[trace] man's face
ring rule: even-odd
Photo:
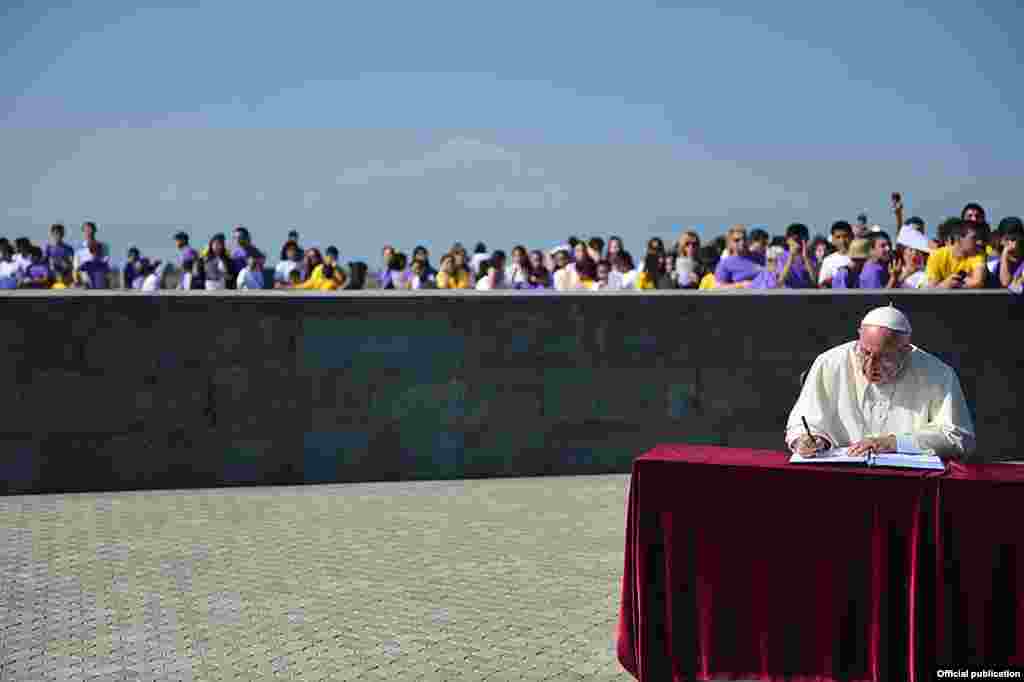
[[[184,247],[186,243],[185,241],[180,239],[176,239],[175,242],[176,246],[179,250],[183,248]]]
[[[63,239],[64,235],[63,230],[56,229],[52,230],[50,234],[52,243],[59,244]]]
[[[425,263],[428,259],[429,254],[424,250],[420,250],[415,252],[413,257],[414,261],[421,262]]]
[[[754,240],[749,243],[749,253],[764,253],[767,248],[767,242],[760,240]]]
[[[83,233],[86,241],[92,241],[95,237],[95,230],[92,225],[88,224],[83,224]]]
[[[608,265],[604,263],[598,264],[597,273],[598,280],[604,282],[608,281],[610,271]]]
[[[848,250],[850,244],[853,238],[853,234],[851,230],[842,229],[833,232],[832,237],[833,244],[841,254],[845,254]]]
[[[876,262],[887,263],[891,257],[891,243],[886,239],[876,239],[872,251],[872,257]]]
[[[556,256],[556,263],[561,267],[566,267],[569,263],[569,259],[567,253],[561,250]]]
[[[336,262],[335,256],[330,253],[326,253],[324,259],[327,264],[334,266]]]
[[[390,260],[394,254],[393,248],[389,247],[385,247],[382,251],[383,259],[384,257],[385,262],[390,261]]]
[[[965,211],[963,219],[969,222],[979,223],[984,221],[984,217],[983,213],[976,208],[971,207],[973,208],[969,208]]]
[[[910,347],[909,335],[900,334],[884,327],[862,326],[855,352],[865,379],[870,383],[877,384],[887,383],[896,378],[904,366]]]
[[[249,239],[247,234],[237,231],[235,233],[235,240],[237,244],[241,247],[246,247],[249,243]]]
[[[616,239],[611,239],[608,244],[608,255],[611,256],[621,252],[622,248],[621,242]]]
[[[747,253],[747,238],[744,234],[735,233],[730,235],[728,245],[730,251],[735,254],[743,254]]]
[[[959,253],[961,258],[971,257],[977,253],[979,243],[977,230],[970,228],[965,231],[963,236],[956,242],[955,248]]]

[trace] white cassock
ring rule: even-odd
[[[795,441],[806,432],[801,417],[806,419],[812,434],[825,437],[836,447],[846,446],[867,438],[893,434],[897,436],[897,450],[901,452],[923,450],[939,455],[963,460],[975,451],[976,442],[973,424],[958,378],[953,369],[932,355],[913,345],[902,373],[890,383],[870,385],[864,377],[854,352],[856,341],[851,341],[820,354],[809,370],[799,397],[789,416],[786,429],[786,443],[792,448]]]

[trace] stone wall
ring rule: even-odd
[[[74,291],[64,294],[23,291],[0,296],[5,321],[2,406],[4,452],[0,492],[42,492],[583,473],[628,472],[633,458],[659,442],[689,442],[782,449],[782,426],[798,390],[798,377],[820,351],[853,338],[858,321],[870,308],[895,300],[915,324],[915,342],[955,366],[974,411],[985,457],[1013,459],[1021,427],[1013,417],[1020,374],[1014,346],[1024,328],[1017,298],[1001,292],[888,292],[884,296],[855,292],[635,292],[554,294],[349,292],[118,293]]]

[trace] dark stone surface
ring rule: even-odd
[[[4,336],[3,463],[0,467],[0,492],[59,492],[321,482],[627,472],[634,457],[659,442],[694,442],[781,449],[782,425],[796,397],[799,376],[823,350],[853,338],[858,322],[870,308],[894,300],[912,319],[915,343],[956,367],[976,418],[983,457],[1015,460],[1020,423],[1013,418],[1020,374],[1013,347],[1024,327],[1015,297],[993,293],[786,294],[710,293],[571,295],[353,293],[349,295],[205,294],[90,294],[86,295],[0,295],[9,330]]]

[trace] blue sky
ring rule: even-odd
[[[6,211],[5,235],[43,238],[49,222],[94,219],[118,252],[132,243],[157,256],[169,254],[171,233],[184,226],[197,242],[239,223],[249,225],[259,245],[274,253],[290,227],[299,228],[305,242],[338,245],[344,257],[376,261],[383,242],[408,250],[423,242],[436,254],[456,240],[499,248],[553,246],[569,235],[620,234],[635,253],[653,233],[668,239],[696,224],[710,237],[734,221],[766,225],[775,233],[797,219],[817,230],[866,208],[873,222],[888,224],[887,196],[892,189],[904,192],[909,210],[933,224],[971,200],[982,201],[994,219],[1024,211],[1017,203],[1023,142],[1017,128],[1021,52],[1009,32],[1024,24],[1024,12],[1013,3],[945,3],[932,8],[867,0],[859,3],[617,3],[272,3],[212,2],[145,7],[116,2],[11,8],[0,26],[0,146],[0,203]]]

